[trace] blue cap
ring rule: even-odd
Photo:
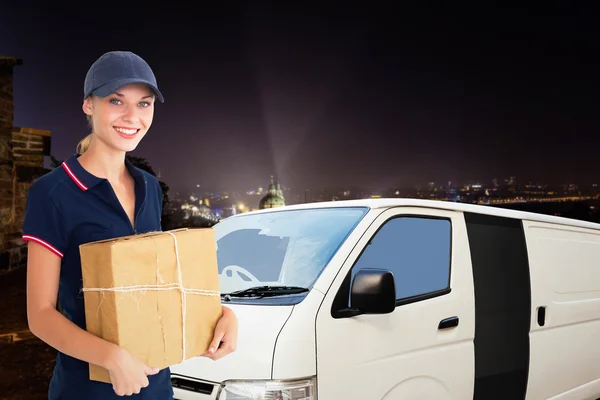
[[[157,82],[153,72],[148,64],[140,56],[128,51],[112,51],[104,54],[93,63],[86,75],[84,86],[84,99],[93,94],[99,97],[106,97],[120,88],[128,84],[139,83],[147,84],[152,89],[159,100],[164,103],[163,96],[159,90]]]

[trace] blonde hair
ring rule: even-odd
[[[86,115],[87,120],[92,132],[77,143],[77,147],[75,151],[78,153],[76,154],[81,154],[85,153],[90,146],[90,143],[92,143],[92,139],[94,135],[94,125],[92,122],[92,116],[90,115]]]
[[[92,118],[90,115],[86,115],[87,120],[92,132],[82,139],[78,144],[76,148],[76,152],[79,154],[83,154],[88,149],[93,137],[93,127]]]
[[[77,146],[76,150],[78,154],[83,154],[89,148],[90,142],[91,144],[93,134],[91,133],[90,133],[79,142]]]

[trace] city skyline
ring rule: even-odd
[[[536,181],[522,181],[514,176],[510,177],[496,178],[489,178],[484,180],[468,179],[464,181],[441,180],[435,181],[424,181],[406,185],[393,185],[377,188],[371,185],[359,185],[355,184],[343,185],[331,185],[323,187],[302,187],[294,188],[284,182],[280,182],[281,186],[284,191],[293,190],[302,191],[307,190],[312,191],[335,190],[339,191],[355,189],[356,190],[384,191],[388,190],[405,189],[425,190],[432,185],[436,188],[443,188],[447,187],[458,188],[463,188],[466,186],[478,186],[491,188],[495,185],[501,186],[508,186],[511,179],[514,179],[514,185],[518,187],[534,187],[542,189],[547,188],[554,190],[565,189],[570,186],[578,188],[592,189],[600,186],[600,176],[597,182],[593,181],[591,183],[575,181],[577,180],[556,183],[552,183]],[[176,192],[185,193],[185,195],[196,194],[243,193],[248,195],[266,193],[268,187],[268,183],[254,187],[249,186],[238,188],[223,188],[223,190],[211,190],[200,185],[179,189],[172,188],[172,192]]]
[[[451,182],[441,183],[429,182],[423,185],[409,186],[394,186],[375,190],[371,188],[354,186],[346,187],[331,187],[312,190],[282,186],[282,194],[288,204],[296,204],[306,202],[387,197],[424,198],[439,200],[478,202],[482,203],[491,202],[513,202],[549,200],[585,200],[598,198],[600,194],[600,188],[599,184],[585,185],[580,185],[576,183],[570,183],[559,185],[551,185],[527,182],[520,184],[515,176],[500,181],[494,178],[489,184],[481,183]],[[194,190],[187,192],[171,192],[170,197],[175,205],[182,204],[199,204],[210,208],[212,204],[220,204],[217,208],[228,207],[239,202],[249,204],[247,211],[257,205],[259,200],[268,194],[268,188],[263,187],[256,190],[238,191],[233,190],[220,192]]]

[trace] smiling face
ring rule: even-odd
[[[120,88],[109,96],[103,97],[90,96],[83,102],[83,111],[91,117],[94,135],[94,139],[104,146],[120,152],[129,152],[135,149],[150,127],[153,120],[155,96],[151,89],[145,84],[132,84]]]

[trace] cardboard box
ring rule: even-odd
[[[89,243],[80,246],[87,331],[95,335],[125,348],[149,366],[162,369],[207,352],[213,336],[215,325],[222,314],[219,287],[215,237],[212,228],[201,228],[148,233]],[[110,383],[109,372],[98,366],[90,364],[90,379]]]

